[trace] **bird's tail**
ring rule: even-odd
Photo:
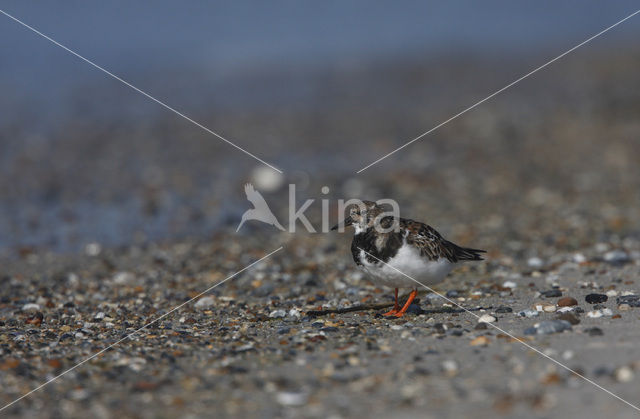
[[[486,253],[485,250],[469,248],[464,248],[450,242],[448,243],[454,254],[457,259],[463,261],[477,261],[484,260],[481,253]]]

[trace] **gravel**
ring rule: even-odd
[[[349,260],[347,236],[308,236],[288,239],[285,249],[120,343],[7,410],[11,415],[80,416],[87,410],[127,416],[202,415],[215,411],[218,416],[361,416],[369,412],[421,412],[427,404],[434,413],[479,411],[479,415],[492,415],[507,396],[526,400],[532,389],[543,397],[560,397],[570,404],[579,399],[581,392],[617,411],[626,411],[588,383],[577,381],[570,374],[541,357],[533,354],[510,336],[521,339],[562,362],[565,353],[572,358],[569,367],[624,395],[636,385],[634,371],[640,364],[627,342],[640,342],[640,332],[634,328],[638,307],[633,293],[640,272],[640,260],[618,266],[603,261],[580,266],[571,261],[571,255],[546,274],[553,275],[563,293],[583,302],[588,295],[602,295],[607,290],[621,291],[614,304],[610,301],[588,306],[587,312],[580,306],[566,307],[567,313],[535,311],[546,277],[532,275],[526,263],[515,264],[498,259],[457,269],[439,289],[467,309],[478,311],[481,321],[441,298],[421,293],[414,313],[398,319],[378,315],[387,309],[309,316],[307,312],[318,309],[338,309],[364,303],[392,303],[392,290],[376,288],[359,275]],[[209,243],[186,241],[141,247],[103,248],[99,256],[32,253],[28,258],[1,261],[5,272],[0,281],[6,292],[0,305],[0,380],[3,401],[8,401],[121,339],[265,254],[270,236],[256,236],[259,245],[248,250],[226,245],[233,237],[221,236]],[[503,275],[519,276],[521,283],[534,285],[505,288]],[[460,392],[484,394],[459,406]],[[606,365],[610,372],[602,376],[591,373],[593,365]],[[511,336],[496,330],[490,325],[499,320],[500,327]],[[518,401],[510,411],[517,411],[528,403]],[[505,376],[518,382],[517,389],[506,383]],[[255,292],[272,284],[270,294]],[[628,241],[629,247],[640,248],[640,242]],[[620,302],[629,306],[626,311],[617,310]],[[597,281],[590,272],[598,270]]]

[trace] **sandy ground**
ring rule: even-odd
[[[627,418],[638,414],[630,407],[513,339],[510,334],[633,404],[640,403],[637,382],[640,307],[634,307],[635,298],[621,296],[639,293],[640,241],[627,239],[622,252],[615,252],[613,244],[602,243],[579,251],[524,261],[503,257],[459,268],[438,290],[478,316],[489,314],[506,334],[478,321],[474,314],[450,312],[455,306],[434,295],[424,295],[403,319],[381,318],[381,310],[311,316],[308,311],[391,301],[391,293],[368,284],[353,267],[346,249],[347,236],[304,236],[276,243],[263,237],[262,247],[241,248],[232,237],[220,235],[210,243],[185,242],[101,251],[95,255],[62,256],[35,253],[3,264],[0,333],[2,402],[6,403],[139,328],[282,244],[285,249],[171,314],[2,412],[11,416],[128,417],[216,416],[223,417],[421,417],[502,416],[539,417],[573,416]],[[571,321],[570,330],[549,334],[530,334],[532,325],[560,318]],[[578,304],[558,312],[561,297],[573,297]],[[607,301],[595,304],[585,302],[586,294],[604,294]],[[617,298],[627,298],[628,306],[618,304]],[[525,309],[536,317],[522,317]]]

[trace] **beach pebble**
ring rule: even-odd
[[[282,318],[286,316],[287,314],[288,313],[284,310],[280,309],[279,310],[275,310],[273,311],[269,314],[269,318]]]
[[[565,320],[549,320],[538,323],[532,327],[525,330],[524,333],[526,335],[541,334],[550,334],[555,333],[562,332],[566,330],[571,330],[571,323]]]
[[[478,320],[479,323],[492,323],[496,321],[497,320],[496,317],[492,316],[488,314],[485,314],[481,316],[480,317]]]
[[[522,317],[529,317],[527,318],[535,317],[539,315],[539,312],[536,310],[528,309],[519,312],[518,315]]]
[[[287,392],[280,392],[276,394],[276,399],[278,403],[284,406],[300,406],[306,404],[308,397],[307,393]]]
[[[89,256],[95,256],[99,255],[102,250],[101,244],[97,243],[90,243],[85,246],[85,253]]]
[[[443,371],[445,372],[449,375],[455,375],[455,374],[458,370],[458,364],[453,360],[446,360],[442,362],[441,366]]]
[[[284,176],[280,173],[270,168],[263,165],[259,165],[252,170],[251,175],[251,179],[253,184],[261,191],[268,192],[272,192],[277,190],[283,185],[284,181]]]
[[[587,261],[587,258],[581,253],[575,253],[572,258],[573,262],[578,263],[583,263]]]
[[[556,289],[552,289],[552,290],[541,291],[540,294],[544,297],[549,298],[560,297],[562,296],[562,292],[560,290]]]
[[[113,277],[113,282],[116,284],[121,284],[119,285],[131,283],[135,278],[135,277],[132,273],[128,272],[117,272]]]
[[[527,264],[530,267],[537,269],[541,268],[544,264],[543,260],[541,258],[537,257],[533,257],[528,259]]]
[[[513,312],[513,309],[509,307],[505,306],[499,306],[495,311],[495,313],[509,313]]]
[[[616,299],[616,303],[620,305],[625,304],[629,306],[630,307],[640,307],[640,296],[634,295],[624,295],[622,296],[621,296]]]
[[[296,319],[301,317],[301,310],[297,308],[291,308],[288,313],[289,317],[293,318],[297,318]]]
[[[603,257],[605,261],[613,265],[620,265],[630,262],[630,257],[626,252],[619,250],[613,250],[605,253]]]
[[[585,329],[585,333],[586,331],[589,335],[590,336],[600,336],[604,335],[603,330],[597,327],[592,327],[594,328]]]
[[[605,308],[606,309],[599,310],[595,310],[587,312],[587,317],[594,318],[599,318],[605,316],[612,316],[613,314],[612,310]]]
[[[505,288],[508,288],[513,289],[517,287],[517,284],[515,282],[511,281],[505,281],[502,286]]]
[[[215,300],[213,297],[209,296],[205,296],[197,301],[193,306],[197,309],[205,309],[210,307],[214,305],[215,304]]]
[[[632,381],[634,377],[633,371],[628,367],[626,365],[615,370],[614,375],[615,379],[619,382],[628,382]]]
[[[441,298],[438,294],[432,293],[430,293],[425,296],[425,299],[431,303],[438,302],[436,301],[442,300],[442,296]]]
[[[489,340],[486,336],[478,336],[470,342],[470,345],[473,346],[486,346],[488,345],[490,341]]]
[[[559,313],[565,313],[577,310],[577,307],[573,306],[575,307],[561,307],[556,311]]]
[[[560,307],[568,307],[577,305],[578,303],[576,299],[571,297],[565,297],[558,300],[557,305]]]
[[[575,315],[574,315],[570,313],[565,313],[558,316],[558,320],[564,320],[569,322],[570,324],[575,325],[581,322],[580,321]]]
[[[585,301],[590,304],[604,303],[608,300],[607,296],[603,294],[591,293],[593,294],[589,294],[585,297]]]
[[[40,309],[40,305],[33,303],[27,303],[22,306],[22,311],[39,311]]]

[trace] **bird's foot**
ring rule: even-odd
[[[384,316],[392,316],[397,314],[398,313],[398,309],[396,308],[393,309],[387,312],[382,314]]]
[[[393,314],[394,316],[399,318],[400,317],[404,316],[405,313],[417,295],[417,290],[413,290],[410,294],[405,304],[402,308],[402,309]]]

